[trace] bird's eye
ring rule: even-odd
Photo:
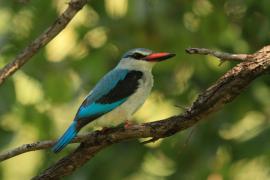
[[[133,57],[135,59],[140,59],[144,57],[145,57],[145,56],[139,53],[134,53],[134,55],[133,53],[131,57]]]

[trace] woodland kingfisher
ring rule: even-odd
[[[75,137],[82,127],[89,123],[94,121],[99,124],[103,124],[109,122],[109,124],[117,125],[126,120],[129,120],[134,113],[141,107],[149,95],[153,85],[152,67],[157,63],[175,56],[175,54],[164,52],[154,52],[150,50],[142,48],[137,48],[129,51],[124,54],[116,67],[106,74],[96,85],[84,100],[77,112],[73,121],[65,133],[61,136],[51,150],[56,153],[62,150]]]

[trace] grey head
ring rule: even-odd
[[[136,49],[132,49],[125,53],[122,57],[123,58],[130,58],[137,59],[141,59],[153,53],[154,52],[148,49],[142,48],[134,48]]]
[[[122,58],[122,59],[127,60],[141,60],[149,62],[159,62],[170,58],[174,56],[175,56],[175,54],[164,52],[157,52],[159,53],[154,52],[151,50],[143,48],[136,48],[131,50],[130,50],[123,55]]]

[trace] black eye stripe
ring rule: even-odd
[[[138,60],[143,60],[141,59],[145,57],[148,55],[144,55],[138,52],[133,52],[135,53],[125,55],[125,56],[122,57],[125,58],[130,58],[130,57],[135,59]]]
[[[135,59],[140,59],[145,57],[145,55],[139,53],[135,53],[129,56]]]

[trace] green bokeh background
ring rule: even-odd
[[[0,150],[4,151],[22,144],[49,139],[55,139],[62,134],[72,119],[80,103],[88,92],[103,75],[117,64],[120,56],[127,50],[137,47],[143,47],[159,51],[168,51],[178,54],[175,58],[157,65],[153,72],[155,79],[153,93],[146,103],[144,108],[133,117],[140,122],[157,120],[182,112],[181,108],[176,108],[175,105],[189,106],[199,93],[206,88],[235,64],[231,62],[227,62],[220,66],[218,60],[212,57],[185,54],[184,49],[188,47],[205,47],[235,53],[252,53],[270,42],[270,0],[221,0],[217,1],[211,0],[107,0],[103,1],[93,0],[84,7],[61,34],[40,51],[20,70],[5,82],[0,88]],[[190,129],[150,145],[142,145],[136,140],[114,145],[97,154],[90,162],[65,179],[138,180],[196,180],[200,179],[215,180],[259,180],[270,179],[270,130],[269,126],[270,104],[269,77],[265,76],[258,79],[233,102],[229,104],[221,111],[211,116],[194,127],[191,134]],[[0,67],[7,63],[30,42],[46,29],[67,6],[67,0],[0,0]],[[62,152],[56,155],[49,150],[31,152],[0,163],[0,179],[28,179],[73,150],[76,145],[70,145]],[[86,127],[84,131],[93,129]]]

